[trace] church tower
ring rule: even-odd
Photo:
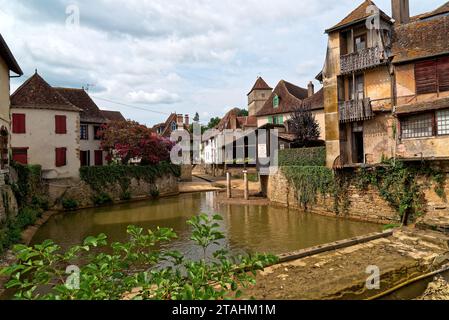
[[[249,116],[255,116],[261,109],[265,103],[269,98],[271,94],[273,89],[264,81],[262,77],[259,77],[251,90],[248,95],[248,108]]]

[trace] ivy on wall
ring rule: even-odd
[[[433,181],[435,193],[444,199],[446,195],[444,191],[446,176],[441,170],[434,168],[427,163],[409,164],[399,161],[386,161],[382,166],[371,168],[361,168],[356,171],[341,171],[335,172],[323,166],[287,166],[281,167],[282,172],[293,185],[298,193],[298,202],[306,209],[311,205],[315,204],[318,196],[333,196],[335,205],[334,210],[337,214],[342,212],[346,213],[350,208],[349,187],[354,186],[361,191],[365,191],[372,187],[378,191],[381,197],[391,205],[397,212],[402,222],[412,221],[424,213],[424,200],[423,189],[429,187]]]
[[[105,187],[112,186],[117,184],[121,187],[123,194],[127,193],[133,179],[150,183],[154,183],[156,179],[165,175],[166,174],[172,174],[178,177],[182,174],[179,166],[166,162],[162,162],[156,165],[146,166],[116,165],[89,167],[82,167],[80,170],[80,176],[83,181],[90,185],[93,190],[99,193],[103,192]]]
[[[33,193],[34,189],[39,188],[41,180],[42,170],[41,166],[37,165],[23,165],[16,162],[12,161],[10,166],[17,172],[18,179],[16,183],[12,183],[11,186],[13,190],[16,197],[18,203],[21,208],[27,205],[31,202],[34,195]]]

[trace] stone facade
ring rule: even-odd
[[[94,204],[93,199],[97,194],[88,184],[83,181],[72,179],[66,179],[68,180],[50,181],[47,185],[48,193],[50,204],[55,206],[60,209],[62,199],[72,199],[78,202],[79,208],[85,208],[92,207]],[[178,182],[178,178],[173,175],[168,174],[157,179],[153,185],[141,180],[132,179],[129,191],[131,195],[131,199],[134,200],[149,198],[151,190],[155,189],[159,190],[160,196],[167,196],[179,194]],[[110,195],[114,202],[120,202],[123,195],[122,190],[118,184],[117,185],[104,187],[102,191]]]
[[[344,202],[339,204],[339,216],[346,218],[363,221],[367,221],[386,224],[399,222],[399,217],[395,210],[382,198],[376,190],[370,188],[366,191],[362,191],[351,185],[347,191],[349,203],[346,204],[346,210]],[[297,209],[302,209],[299,204],[297,191],[295,189],[283,174],[279,171],[278,173],[269,177],[267,195],[269,200],[276,205],[286,206]],[[337,215],[335,200],[331,194],[327,196],[317,196],[316,203],[308,208],[308,211],[319,214],[333,216]]]

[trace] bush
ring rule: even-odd
[[[77,201],[73,199],[63,199],[62,201],[62,205],[65,210],[68,211],[72,211],[77,209],[79,205]]]
[[[312,148],[290,149],[280,150],[278,154],[279,164],[280,167],[287,166],[326,166],[326,147],[315,147],[317,148]]]
[[[103,192],[99,194],[95,196],[94,195],[93,201],[96,206],[101,206],[109,204],[111,204],[113,201],[112,197],[107,193]]]
[[[27,207],[20,209],[17,217],[16,218],[16,223],[18,228],[20,229],[24,229],[27,227],[36,223],[37,219],[41,214],[39,211],[30,207]]]
[[[160,192],[157,188],[153,188],[152,190],[151,188],[150,194],[152,198],[158,198],[160,196]]]
[[[12,245],[17,243],[21,241],[21,230],[15,223],[11,221],[11,222],[7,223],[4,229],[0,230],[0,254],[1,254],[12,246]]]
[[[35,208],[41,209],[45,211],[48,211],[49,209],[49,201],[46,199],[42,197],[37,196],[33,196],[31,203]]]
[[[132,196],[130,191],[126,191],[124,192],[123,192],[120,198],[120,199],[124,201],[128,201],[132,199]]]

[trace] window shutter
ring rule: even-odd
[[[25,114],[14,114],[12,115],[13,129],[13,133],[22,134],[26,133],[26,129]]]
[[[432,60],[428,61],[419,62],[415,64],[415,71],[416,93],[419,94],[432,93],[437,92],[437,60]]]
[[[14,161],[24,165],[27,165],[28,163],[28,158],[27,154],[28,150],[27,148],[13,148],[12,152],[12,156]]]
[[[55,133],[58,134],[66,134],[67,132],[67,121],[66,116],[56,115],[55,118]]]
[[[95,166],[103,166],[103,151],[101,150],[96,150],[95,153]]]
[[[438,77],[438,81],[439,91],[441,92],[445,91],[449,91],[449,57],[443,57],[445,58],[440,58],[438,61],[437,67]]]
[[[66,165],[66,153],[67,149],[65,148],[56,148],[55,150],[56,164],[55,162],[56,167],[62,167]]]

